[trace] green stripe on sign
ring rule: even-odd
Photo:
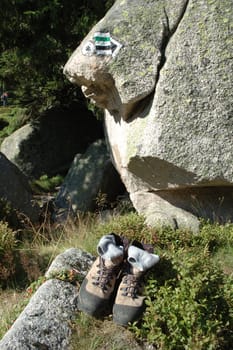
[[[103,41],[110,42],[110,37],[103,37],[97,36],[93,38],[96,40],[94,41]]]

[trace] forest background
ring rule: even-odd
[[[89,0],[76,0],[72,1],[58,0],[1,0],[1,7],[0,36],[0,92],[7,91],[9,96],[9,101],[11,104],[18,105],[27,109],[28,115],[35,117],[43,113],[46,109],[63,105],[69,106],[72,101],[80,100],[84,100],[80,89],[70,84],[64,76],[62,71],[64,65],[74,50],[80,43],[93,25],[104,15],[107,10],[114,2],[113,0],[105,0],[101,1]]]

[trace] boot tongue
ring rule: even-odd
[[[106,235],[101,238],[97,247],[97,251],[100,256],[105,260],[108,261],[112,261],[113,263],[118,262],[119,258],[122,259],[123,257],[123,246],[117,246],[116,244],[115,237],[112,235]]]
[[[131,269],[134,274],[139,274],[146,271],[155,265],[159,260],[159,256],[148,252],[135,246],[130,246],[128,250],[128,261],[131,266]]]

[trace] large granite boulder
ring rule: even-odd
[[[13,163],[17,165],[24,174],[30,177],[37,178],[45,174],[52,176],[65,173],[69,168],[74,156],[78,153],[85,152],[86,148],[93,142],[103,136],[102,123],[96,119],[92,112],[88,111],[85,106],[81,104],[75,104],[69,108],[55,108],[46,112],[40,119],[25,125],[3,140],[1,147],[1,152],[5,154]]]
[[[9,330],[4,336],[0,342],[0,346],[1,350],[23,350],[30,349],[67,350],[71,348],[72,321],[75,317],[78,310],[77,306],[78,288],[74,281],[68,279],[64,279],[65,275],[73,276],[74,274],[83,279],[93,262],[94,256],[72,247],[56,257],[46,274],[47,280],[43,283],[31,298],[28,304],[13,324]],[[62,274],[64,280],[60,279]]]
[[[0,152],[0,202],[4,204],[4,203],[9,204],[11,208],[15,211],[17,217],[23,219],[29,220],[32,222],[37,222],[39,219],[40,209],[37,203],[34,203],[31,189],[27,179],[25,175],[12,163]],[[0,220],[2,219],[0,216]]]
[[[73,285],[57,279],[52,279],[45,282],[32,297],[29,303],[0,342],[0,348],[3,350],[50,349],[65,350],[69,349],[71,334],[71,329],[70,322],[72,318],[77,310],[77,288]]]
[[[81,85],[84,94],[106,110],[105,122],[106,126],[106,136],[114,163],[121,176],[136,209],[145,216],[148,224],[155,225],[159,224],[191,229],[196,233],[199,229],[199,217],[223,221],[232,220],[233,216],[233,91],[232,87],[233,75],[233,28],[232,24],[233,4],[231,0],[211,0],[207,1],[185,0],[166,1],[162,0],[140,0],[136,2],[117,0],[105,17],[93,28],[65,65],[64,72],[71,82]]]
[[[65,219],[69,215],[76,214],[81,211],[82,212],[93,211],[98,208],[98,201],[104,201],[102,205],[111,203],[115,201],[118,195],[123,194],[125,190],[125,188],[117,172],[112,163],[104,140],[98,140],[89,146],[87,150],[83,155],[77,154],[61,187],[55,199],[55,203],[57,214],[57,219]]]

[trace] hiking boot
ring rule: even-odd
[[[143,277],[147,271],[155,265],[159,260],[159,256],[148,252],[143,249],[133,245],[131,245],[128,250],[128,257],[125,269],[121,283],[120,283],[113,308],[113,321],[118,324],[125,326],[136,321],[140,319],[145,309],[145,296],[142,295],[144,285],[143,281]]]
[[[93,264],[90,270],[81,285],[78,300],[78,308],[88,314],[98,318],[103,317],[110,313],[112,308],[112,298],[117,278],[121,269],[124,253],[122,241],[118,235],[110,234],[102,237],[98,243],[97,250],[99,256]]]

